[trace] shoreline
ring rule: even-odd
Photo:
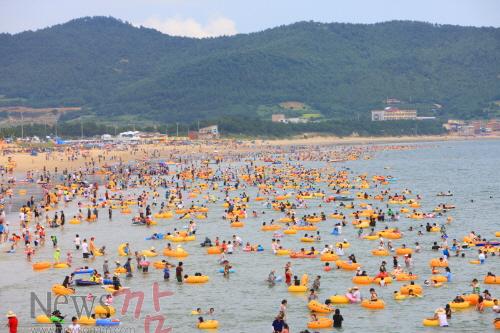
[[[151,153],[157,151],[156,158],[161,158],[167,160],[174,159],[179,154],[212,154],[217,150],[222,151],[226,148],[238,153],[261,151],[273,151],[281,147],[302,146],[354,146],[384,144],[413,144],[431,142],[448,142],[488,140],[500,140],[500,136],[481,136],[471,137],[449,136],[429,136],[376,137],[353,137],[315,136],[304,138],[299,138],[268,140],[247,140],[224,139],[214,142],[194,142],[194,145],[143,144],[133,149],[119,150],[110,150],[94,148],[87,151],[87,157],[83,157],[78,148],[73,153],[77,152],[77,158],[73,160],[68,159],[69,155],[65,150],[57,151],[50,153],[40,153],[36,156],[32,156],[27,152],[13,152],[0,156],[0,165],[7,165],[9,156],[16,162],[15,173],[19,176],[29,171],[40,172],[43,167],[52,172],[57,168],[61,171],[65,169],[76,170],[83,167],[92,160],[98,161],[99,156],[107,156],[106,160],[97,163],[99,167],[106,163],[115,163],[121,160],[125,162],[151,158]],[[109,159],[114,156],[114,160]]]
[[[470,137],[442,135],[426,135],[422,136],[405,136],[395,137],[391,136],[385,137],[347,137],[325,136],[315,136],[304,138],[281,139],[271,140],[254,140],[256,144],[263,146],[273,146],[278,145],[282,146],[297,145],[330,145],[334,144],[343,145],[365,145],[376,144],[399,143],[416,143],[433,142],[466,141],[500,140],[500,136],[476,136]]]

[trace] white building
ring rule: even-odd
[[[118,134],[117,139],[121,141],[140,141],[139,133],[141,132],[137,131],[126,131],[128,132],[123,132]]]
[[[198,132],[198,135],[200,139],[214,139],[219,138],[219,136],[218,125],[212,125],[214,126],[203,127],[205,128],[200,128]]]
[[[382,121],[403,120],[417,120],[417,110],[405,110],[394,107],[388,107],[383,110],[371,110],[372,117],[372,121]]]
[[[287,123],[296,124],[303,123],[307,123],[308,121],[308,119],[304,118],[300,118],[296,117],[294,118],[287,118],[285,122]]]

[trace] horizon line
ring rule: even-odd
[[[153,30],[166,36],[194,39],[200,39],[215,38],[228,37],[240,35],[248,35],[278,28],[290,26],[301,23],[312,23],[328,25],[333,24],[359,25],[366,26],[390,23],[399,22],[405,22],[425,24],[436,26],[449,26],[466,28],[489,29],[500,29],[500,25],[496,26],[486,25],[482,26],[474,25],[465,25],[446,23],[442,23],[416,20],[400,19],[385,20],[381,21],[368,23],[362,22],[355,22],[333,21],[327,22],[316,20],[301,20],[290,23],[280,24],[270,27],[258,30],[247,32],[241,32],[231,35],[222,35],[211,37],[194,37],[166,34],[154,28],[145,26],[141,23],[139,24],[113,16],[99,15],[92,16],[86,16],[78,17],[59,23],[57,23],[43,27],[32,29],[24,30],[16,32],[0,31],[0,35],[3,34],[13,36],[25,33],[36,32],[41,31],[68,24],[74,21],[86,19],[97,19],[99,18],[115,20],[124,24],[127,24],[135,28],[139,29],[141,28]]]

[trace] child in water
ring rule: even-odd
[[[370,301],[374,302],[378,300],[378,296],[374,288],[370,288]]]
[[[53,247],[55,248],[57,247],[58,239],[57,241],[57,236],[53,235],[51,237],[52,244],[53,242]]]
[[[343,317],[340,313],[340,311],[339,309],[335,309],[335,312],[333,316],[333,327],[337,328],[341,328],[342,327]]]

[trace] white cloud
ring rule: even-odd
[[[218,17],[210,20],[204,25],[194,19],[190,18],[185,19],[176,17],[174,18],[169,18],[163,20],[153,17],[146,20],[143,24],[146,27],[155,29],[163,33],[176,36],[193,37],[198,38],[222,36],[223,35],[233,35],[237,33],[235,22],[230,19],[223,17]]]

